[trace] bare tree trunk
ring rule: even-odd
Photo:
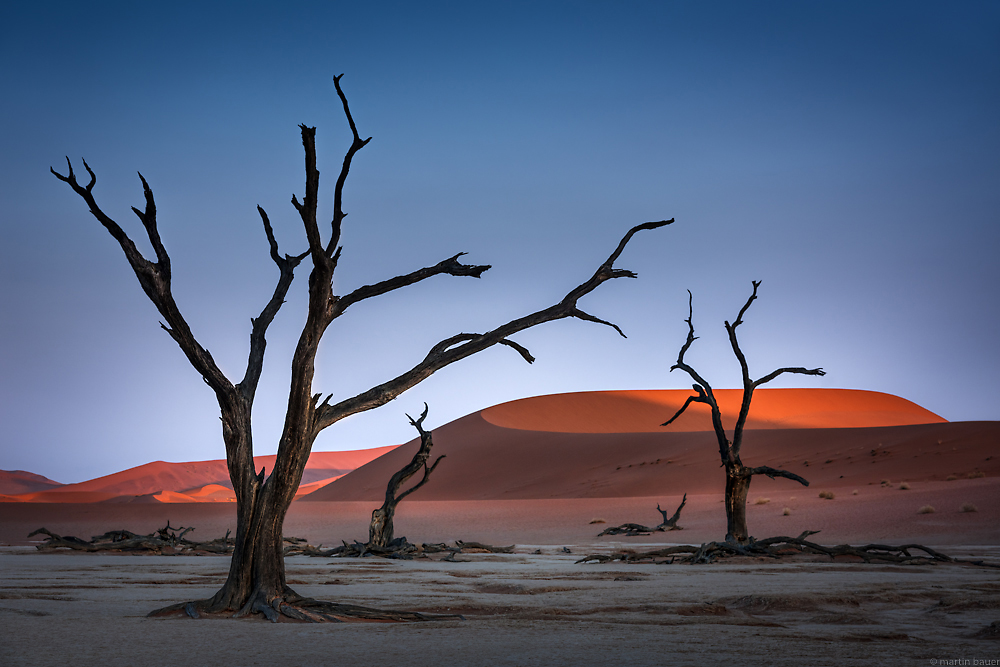
[[[315,127],[300,126],[305,162],[305,193],[301,201],[294,194],[291,200],[301,219],[309,249],[298,255],[281,255],[267,213],[258,206],[272,258],[280,272],[273,295],[252,325],[247,368],[243,379],[235,385],[218,367],[209,351],[199,344],[171,294],[171,260],[159,236],[156,207],[152,191],[140,173],[145,199],[145,210],[133,209],[143,225],[157,261],[146,259],[120,225],[103,212],[92,194],[97,177],[85,160],[83,164],[91,180],[85,185],[80,184],[67,157],[68,174],[52,173],[85,201],[90,211],[120,245],[142,289],[164,319],[162,325],[215,394],[220,408],[228,469],[237,500],[237,531],[229,575],[223,587],[210,599],[173,605],[155,613],[182,611],[196,617],[199,611],[236,611],[238,615],[258,612],[275,621],[279,614],[300,620],[332,620],[338,617],[390,620],[421,620],[427,617],[407,612],[383,611],[305,599],[291,591],[286,583],[282,551],[282,524],[296,491],[316,437],[324,429],[353,414],[379,407],[444,367],[498,344],[515,349],[529,364],[535,360],[527,349],[509,339],[511,335],[546,322],[572,318],[608,325],[625,336],[617,326],[580,310],[578,301],[608,280],[637,275],[613,265],[635,233],[670,225],[673,219],[639,224],[628,231],[609,258],[586,280],[554,305],[508,322],[483,334],[461,333],[434,344],[424,359],[409,370],[369,390],[331,405],[329,398],[313,392],[316,352],[328,326],[354,304],[440,275],[479,277],[491,266],[461,264],[461,252],[433,265],[337,296],[333,292],[333,277],[341,254],[340,239],[343,219],[343,189],[355,154],[371,140],[361,139],[338,76],[333,81],[353,136],[333,191],[333,216],[325,244],[318,219],[319,172],[316,166]],[[291,361],[291,377],[285,420],[272,473],[254,470],[251,414],[266,347],[265,333],[284,301],[297,266],[308,257],[311,262],[306,319]],[[380,534],[391,534],[392,507],[387,507]]]
[[[394,514],[398,503],[424,485],[428,480],[430,475],[445,456],[439,456],[429,468],[427,464],[432,446],[432,433],[424,430],[422,424],[428,413],[427,403],[421,416],[416,421],[407,415],[411,423],[420,433],[420,447],[410,462],[392,476],[387,486],[384,502],[382,506],[373,511],[370,526],[368,547],[387,548],[394,542]],[[424,472],[423,478],[414,486],[397,496],[398,488],[422,468]]]
[[[726,473],[725,502],[727,517],[727,530],[726,541],[745,545],[749,540],[746,515],[746,503],[752,475],[746,473],[746,468],[740,464],[726,465]]]
[[[743,323],[742,318],[756,298],[760,281],[752,281],[753,292],[732,324],[726,321],[725,325],[733,351],[741,366],[744,388],[741,406],[731,442],[724,428],[720,410],[711,385],[692,367],[684,361],[685,354],[695,339],[693,321],[693,298],[689,290],[689,317],[685,320],[689,327],[688,336],[679,353],[678,360],[669,370],[682,369],[695,381],[693,388],[696,394],[688,397],[677,413],[662,425],[667,426],[683,414],[691,403],[703,403],[710,407],[713,427],[719,448],[721,462],[726,470],[725,504],[727,515],[727,542],[743,545],[751,541],[746,522],[746,502],[752,475],[764,474],[771,478],[784,477],[808,486],[809,482],[800,476],[787,471],[764,466],[752,468],[743,465],[740,456],[745,425],[749,412],[754,389],[785,373],[825,376],[822,368],[810,369],[799,367],[780,368],[757,380],[751,380],[747,362],[738,342],[736,328]]]

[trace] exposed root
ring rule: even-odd
[[[684,494],[682,501],[675,512],[672,517],[668,518],[665,510],[661,509],[658,503],[657,510],[662,516],[662,522],[658,525],[652,528],[641,524],[631,523],[626,523],[614,527],[610,527],[599,533],[598,537],[606,535],[617,535],[630,536],[649,535],[653,532],[663,532],[675,530],[682,530],[683,528],[677,525],[680,515],[682,509],[686,503],[686,494]]]
[[[592,554],[580,559],[577,563],[596,562],[601,563],[617,561],[631,563],[639,562],[700,564],[737,556],[760,557],[778,559],[784,556],[804,554],[818,554],[828,556],[832,559],[841,556],[854,556],[866,563],[873,562],[907,564],[960,563],[1000,568],[1000,565],[976,561],[956,559],[919,544],[909,544],[898,546],[871,544],[860,546],[843,545],[833,546],[823,546],[805,539],[820,531],[805,531],[795,538],[783,536],[751,541],[744,545],[731,542],[712,542],[699,545],[682,545],[644,552],[628,550],[606,554]],[[917,550],[924,553],[910,553]]]
[[[464,620],[463,616],[455,614],[426,614],[417,612],[377,609],[356,605],[324,601],[303,597],[288,589],[283,596],[276,596],[270,599],[259,591],[252,596],[243,607],[234,613],[230,610],[213,608],[211,599],[177,603],[149,613],[147,617],[186,617],[197,619],[204,617],[217,618],[246,618],[259,614],[269,621],[274,623],[286,621],[318,623],[367,622],[411,622]]]

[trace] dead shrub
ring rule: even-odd
[[[908,490],[911,488],[909,484],[905,482],[902,482],[899,486],[899,490]]]
[[[835,498],[835,494],[833,492],[829,491],[822,491],[818,494],[819,498],[826,499],[831,499],[831,500]]]
[[[948,476],[947,476],[945,481],[954,481],[958,479],[959,478],[955,475],[950,475]]]
[[[859,495],[859,491],[856,489],[852,491],[852,495]]]
[[[606,520],[602,518],[594,518],[588,523],[593,524],[602,524],[606,523]]]
[[[930,505],[926,505],[919,508],[917,514],[926,514],[935,513],[935,509]]]
[[[783,512],[783,516],[787,516],[791,515],[791,509],[787,507],[784,507]]]
[[[959,511],[964,513],[967,512],[978,512],[977,507],[972,503],[965,503],[961,506]]]
[[[757,505],[762,505],[767,504],[771,501],[770,500],[769,498],[758,497],[755,501],[756,506]]]
[[[967,478],[970,479],[982,478],[986,476],[986,473],[982,471],[976,471],[968,473]]]

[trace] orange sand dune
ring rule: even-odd
[[[724,479],[714,432],[621,433],[564,433],[508,429],[490,423],[476,413],[434,430],[434,456],[447,455],[426,486],[411,497],[420,500],[527,499],[645,496],[723,493]],[[1000,476],[1000,456],[995,456],[1000,436],[1000,422],[942,423],[851,429],[780,429],[747,431],[741,459],[748,465],[785,468],[810,480],[813,488],[879,485],[882,480],[919,482],[974,475]],[[379,500],[384,496],[386,481],[413,456],[419,443],[412,441],[304,498],[303,501]],[[810,491],[789,480],[755,477],[751,491],[775,489]]]
[[[494,425],[517,429],[571,433],[614,433],[707,431],[712,429],[709,407],[703,404],[692,404],[677,421],[665,428],[658,426],[673,416],[693,392],[686,390],[636,390],[583,392],[540,396],[513,401],[485,409],[481,413],[484,419]],[[763,389],[755,390],[746,429],[816,428],[856,428],[945,422],[941,417],[903,398],[878,392],[841,389]],[[715,392],[726,428],[733,429],[742,399],[742,390],[722,389]]]
[[[129,498],[153,498],[148,502],[215,502],[219,500],[217,492],[186,494],[187,491],[217,486],[224,487],[228,493],[232,493],[225,460],[208,461],[183,463],[154,462],[84,482],[59,486],[51,489],[15,495],[18,501],[29,502],[104,502],[114,499],[118,502],[132,502]],[[302,479],[304,486],[321,481],[328,482],[393,449],[393,445],[373,449],[336,452],[312,452]],[[255,466],[270,471],[274,465],[275,455],[255,457]],[[147,502],[141,499],[134,502]]]
[[[199,501],[226,502],[235,502],[235,495],[234,491],[226,486],[218,484],[209,484],[196,488],[187,490],[182,493],[187,496]]]
[[[0,470],[0,494],[8,496],[47,490],[62,486],[62,484],[54,481],[43,476],[21,470],[11,471]]]

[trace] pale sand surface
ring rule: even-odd
[[[0,619],[0,664],[10,667],[176,665],[326,665],[357,664],[549,666],[575,665],[928,665],[931,660],[1000,658],[999,642],[970,637],[1000,617],[1000,575],[997,570],[964,566],[870,566],[823,562],[731,562],[701,566],[671,565],[575,565],[575,557],[543,546],[544,554],[464,555],[459,563],[291,557],[287,562],[289,583],[304,595],[371,606],[463,614],[467,620],[412,624],[306,624],[252,620],[147,619],[145,613],[167,603],[210,596],[226,574],[227,558],[93,555],[38,555],[21,548],[0,549]],[[999,557],[996,549],[977,548],[975,553]],[[572,545],[574,551],[586,552],[592,545]]]

